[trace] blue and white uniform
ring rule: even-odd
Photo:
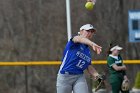
[[[61,66],[59,72],[59,73],[63,74],[67,73],[72,74],[83,74],[83,72],[88,66],[89,65],[91,64],[91,57],[89,47],[87,45],[79,43],[74,43],[72,40],[72,38],[67,44],[65,49],[64,52],[64,53]]]
[[[91,56],[89,48],[87,45],[79,43],[74,43],[71,38],[70,40],[67,44],[64,51],[63,56],[62,63],[59,70],[57,80],[57,93],[71,93],[72,90],[75,93],[88,93],[88,89],[84,74],[83,73],[84,70],[88,68],[89,65],[91,65]]]

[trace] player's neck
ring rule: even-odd
[[[113,56],[118,56],[118,54],[112,53]]]

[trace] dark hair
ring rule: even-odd
[[[113,47],[113,44],[111,43],[110,42],[109,47],[107,51],[107,56],[109,56],[109,54],[112,54],[112,51],[109,50]]]

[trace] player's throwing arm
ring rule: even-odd
[[[102,47],[91,41],[91,39],[96,31],[96,29],[90,24],[86,24],[81,27],[79,32],[78,34],[80,35],[75,36],[68,41],[64,50],[62,61],[62,63],[58,72],[57,81],[57,85],[56,83],[57,89],[57,93],[72,93],[73,90],[73,93],[89,93],[87,83],[84,74],[84,70],[88,70],[89,73],[96,79],[99,75],[97,71],[92,67],[91,62],[92,58],[91,60],[90,48],[89,50],[90,46],[97,54],[100,54],[102,50]]]

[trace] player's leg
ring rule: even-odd
[[[120,78],[116,78],[115,82],[113,82],[111,83],[112,89],[112,93],[120,93],[121,89],[122,80]]]
[[[121,88],[119,83],[117,82],[113,82],[112,84],[111,82],[112,92],[113,93],[119,93],[120,92],[120,88]]]
[[[111,74],[110,78],[109,76],[109,81],[111,85],[112,89],[112,93],[120,93],[121,89],[122,81],[122,77],[118,74]]]
[[[84,75],[80,75],[77,80],[73,86],[73,93],[89,93],[88,86]]]
[[[122,79],[116,76],[115,75],[113,82],[111,83],[112,89],[112,93],[120,93],[121,89]]]
[[[72,93],[72,87],[67,85],[65,86],[57,86],[57,93]]]
[[[57,93],[72,93],[72,86],[69,82],[69,80],[70,82],[69,77],[65,76],[67,75],[58,74],[57,79],[57,85],[56,83],[57,89]]]

